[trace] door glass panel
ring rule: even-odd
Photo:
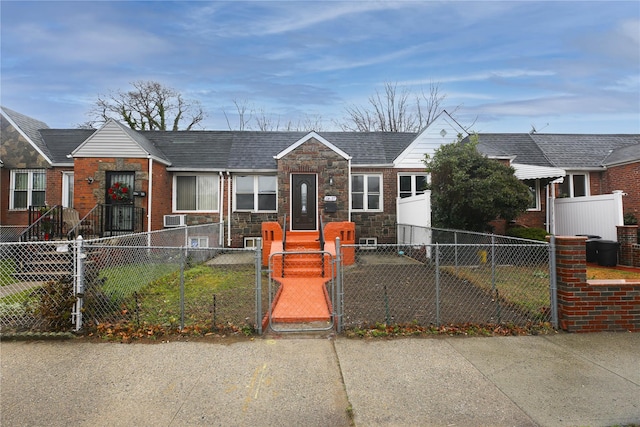
[[[301,186],[301,212],[304,214],[308,213],[307,212],[307,185],[308,184],[304,183]]]

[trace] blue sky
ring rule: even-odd
[[[364,2],[258,1],[252,2],[76,1],[16,2],[3,0],[0,4],[1,28],[1,73],[0,102],[4,106],[41,120],[55,128],[72,128],[89,119],[86,114],[99,94],[128,89],[131,81],[156,80],[181,92],[185,98],[201,101],[208,118],[203,123],[204,129],[229,129],[224,111],[236,127],[234,101],[243,102],[280,123],[302,121],[305,116],[322,118],[322,130],[336,130],[348,106],[366,105],[367,99],[388,82],[418,93],[437,83],[449,111],[458,106],[457,121],[479,132],[529,132],[532,126],[545,133],[640,133],[640,1],[594,1],[400,2]]]

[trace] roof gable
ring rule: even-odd
[[[451,143],[456,141],[459,134],[466,135],[466,130],[455,121],[446,111],[442,111],[426,128],[419,133],[412,143],[401,152],[394,160],[394,166],[397,168],[425,168],[425,154],[432,156],[441,145]]]
[[[345,159],[349,161],[352,157],[337,147],[315,132],[311,132],[306,135],[288,147],[284,150],[274,156],[275,159],[278,160],[282,158],[309,140],[314,139],[327,147]]]
[[[53,164],[52,156],[50,151],[41,137],[39,129],[49,129],[48,124],[12,110],[5,107],[0,106],[0,113],[25,139],[49,164]]]
[[[110,118],[101,128],[96,131],[71,153],[73,157],[108,157],[131,158],[146,158],[150,157],[168,165],[172,162],[142,134],[127,127]]]

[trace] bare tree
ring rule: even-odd
[[[94,121],[89,123],[93,126],[106,122],[110,118],[124,121],[131,129],[140,130],[157,130],[161,131],[172,130],[190,130],[205,119],[205,114],[199,102],[185,100],[179,92],[154,81],[139,81],[131,83],[134,89],[124,92],[119,90],[104,96],[100,95],[94,106],[89,112]]]
[[[398,88],[397,83],[388,83],[384,84],[384,93],[377,90],[375,94],[369,97],[367,106],[350,106],[346,108],[346,116],[341,123],[338,123],[342,130],[347,131],[373,132],[377,131],[388,132],[415,132],[419,131],[431,123],[443,109],[443,105],[446,95],[440,93],[438,84],[431,83],[427,94],[423,89],[419,95],[414,94],[407,88]],[[455,107],[455,112],[460,107]]]
[[[250,122],[252,118],[253,114],[253,110],[249,108],[248,99],[240,100],[234,99],[233,103],[236,109],[236,112],[238,116],[238,130],[242,131],[247,130],[250,126]],[[229,130],[233,130],[229,117],[223,107],[223,113],[225,117]]]

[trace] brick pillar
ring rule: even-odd
[[[619,264],[629,266],[634,266],[633,253],[633,248],[638,242],[637,234],[638,232],[638,225],[624,225],[622,226],[617,226],[617,240],[620,245],[620,251]]]
[[[586,237],[574,236],[556,236],[556,266],[558,313],[559,324],[561,328],[570,332],[582,331],[582,317],[586,314],[581,306],[581,299],[588,292],[586,280]]]

